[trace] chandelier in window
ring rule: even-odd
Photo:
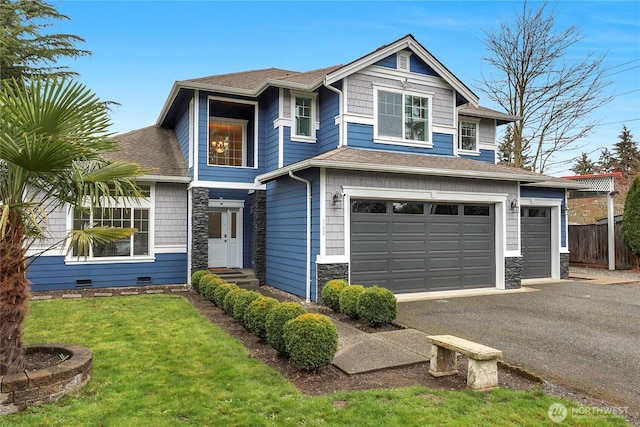
[[[216,135],[210,140],[211,147],[216,153],[221,154],[225,153],[229,147],[229,135]]]

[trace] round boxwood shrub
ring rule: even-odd
[[[192,287],[196,292],[200,292],[199,290],[200,282],[203,277],[208,274],[212,274],[207,270],[199,270],[195,272],[194,272],[191,277],[191,283]]]
[[[224,299],[229,291],[233,289],[237,289],[238,285],[225,282],[220,284],[215,288],[213,301],[218,307],[223,308],[224,306]]]
[[[286,349],[291,359],[305,369],[310,370],[329,365],[338,349],[338,335],[336,327],[332,321],[326,316],[314,313],[308,313],[299,316],[287,322],[284,327],[284,338]]]
[[[286,322],[306,313],[306,309],[299,304],[294,302],[283,302],[272,309],[266,316],[266,338],[269,345],[280,353],[286,355],[287,353],[283,335],[283,329]]]
[[[266,339],[266,318],[269,312],[279,304],[277,299],[265,296],[263,296],[253,301],[247,308],[244,317],[244,324],[247,329],[259,338]]]
[[[323,303],[328,307],[334,311],[339,311],[339,297],[340,293],[344,288],[348,286],[348,282],[346,280],[338,279],[334,279],[327,282],[322,289],[321,294],[321,298]]]
[[[233,317],[234,313],[234,307],[238,297],[243,294],[249,292],[248,290],[240,288],[234,288],[228,292],[225,296],[222,307],[224,312],[229,315]]]
[[[223,283],[227,283],[223,279],[218,276],[214,274],[210,274],[203,277],[200,281],[200,293],[208,300],[213,302],[214,300],[215,291],[218,285]]]
[[[237,296],[235,303],[233,307],[233,317],[238,323],[246,328],[245,319],[244,319],[246,311],[250,304],[254,301],[262,297],[261,293],[254,291],[248,291],[245,293],[243,293]]]
[[[358,319],[357,302],[359,297],[365,290],[364,286],[360,285],[351,285],[346,287],[340,292],[339,301],[340,312],[348,316],[353,319]]]
[[[397,317],[397,302],[393,292],[385,288],[377,286],[373,286],[365,289],[358,297],[356,308],[359,318],[363,320],[373,327],[383,324],[389,324]]]

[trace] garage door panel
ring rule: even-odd
[[[351,281],[372,285],[376,284],[386,287],[397,293],[418,292],[495,286],[495,230],[493,206],[487,204],[483,210],[490,216],[462,214],[464,204],[456,204],[458,209],[443,209],[432,215],[426,206],[422,214],[394,214],[391,203],[387,202],[387,214],[351,214]],[[441,214],[456,211],[457,215]]]
[[[522,265],[522,278],[526,279],[551,277],[551,208],[543,208],[521,207],[521,231]]]

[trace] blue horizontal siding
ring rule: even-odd
[[[495,150],[489,150],[481,149],[480,151],[480,155],[474,155],[476,156],[460,154],[460,157],[480,161],[491,163],[495,163]]]
[[[291,128],[287,125],[284,129],[284,166],[285,166],[313,157],[317,154],[317,143],[294,141],[291,140]]]
[[[168,284],[182,284],[187,282],[187,253],[175,253],[173,254],[156,254],[156,262],[138,263],[87,264],[65,265],[63,256],[42,256],[36,259],[30,266],[27,273],[27,278],[31,281],[33,291],[65,290],[78,289],[75,280],[92,279],[92,288],[139,286],[137,278],[143,276],[150,276],[152,280],[151,284],[155,285]]]
[[[182,115],[179,119],[176,125],[175,129],[175,133],[186,164],[189,164],[189,110],[187,109]]]
[[[566,206],[565,191],[564,189],[521,186],[520,189],[520,197],[543,198],[562,200],[562,205]],[[567,247],[566,224],[566,215],[560,214],[561,224],[561,247]]]
[[[414,54],[410,56],[410,71],[413,73],[440,77],[437,73],[417,55]],[[393,54],[389,56],[376,62],[374,65],[392,69],[397,69],[397,54]]]
[[[433,146],[431,148],[399,145],[390,143],[378,143],[373,141],[373,126],[364,124],[348,123],[348,143],[349,147],[382,150],[405,153],[453,156],[453,135],[440,133],[432,133]]]

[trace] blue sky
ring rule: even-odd
[[[347,63],[405,35],[410,33],[461,80],[481,97],[481,105],[491,108],[499,108],[481,96],[480,85],[481,73],[491,71],[482,59],[487,53],[482,43],[484,33],[496,30],[502,21],[508,21],[520,7],[520,2],[498,1],[447,2],[441,1],[386,2],[382,1],[325,2],[321,1],[292,2],[144,1],[99,1],[49,0],[71,20],[56,23],[52,31],[75,34],[87,40],[81,47],[91,51],[93,55],[64,63],[80,74],[80,80],[104,99],[121,103],[112,114],[114,132],[121,133],[155,124],[174,81],[225,73],[273,67],[302,71]],[[615,99],[597,111],[589,120],[601,122],[596,131],[574,152],[561,153],[556,159],[569,161],[585,150],[596,161],[602,147],[611,148],[625,123],[636,139],[640,141],[640,1],[563,1],[549,3],[557,19],[558,31],[573,25],[579,25],[583,39],[570,53],[575,59],[589,53],[597,55],[607,54],[606,64],[613,84],[607,90]],[[570,163],[547,171],[555,175],[569,174]],[[537,8],[541,3],[530,2]]]

